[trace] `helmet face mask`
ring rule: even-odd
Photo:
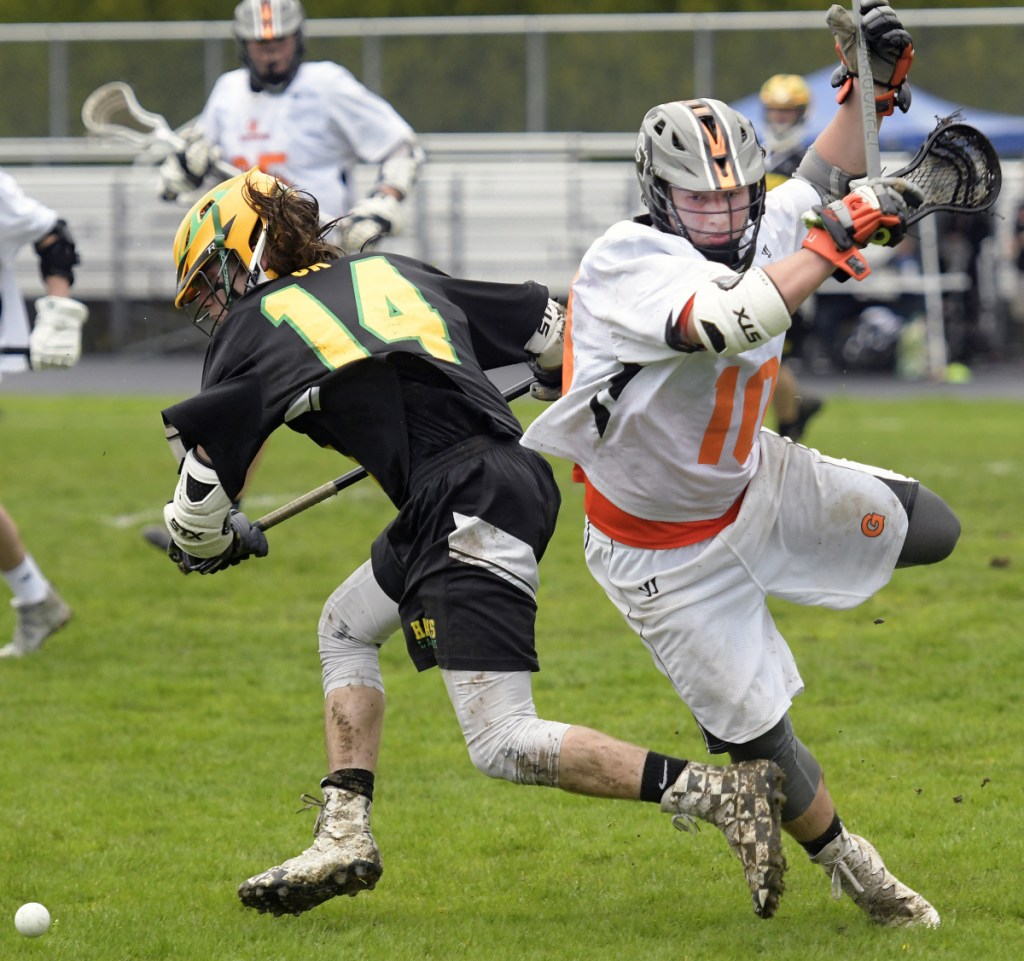
[[[304,41],[302,31],[305,15],[304,8],[299,0],[243,0],[235,7],[233,29],[239,58],[250,74],[250,85],[254,91],[264,90],[271,93],[279,93],[286,89],[296,75],[304,55]],[[267,66],[253,58],[250,45],[279,42],[294,37],[294,45],[287,61],[282,65]]]
[[[197,266],[181,299],[181,307],[191,317],[193,324],[209,337],[227,313],[237,294],[245,292],[235,289],[239,277],[244,271],[235,253],[221,249],[213,249],[205,262]]]
[[[271,195],[281,187],[279,181],[254,168],[220,184],[198,200],[181,222],[175,238],[173,251],[177,280],[174,307],[187,309],[197,327],[209,335],[236,299],[248,291],[262,278],[273,279],[277,274],[262,269],[261,262],[266,236],[266,223],[246,200],[246,187]]]
[[[656,229],[686,238],[708,259],[741,271],[748,268],[753,259],[757,234],[764,208],[765,174],[764,152],[757,139],[750,121],[721,101],[703,99],[668,103],[653,107],[645,117],[638,137],[635,157],[642,196]],[[731,229],[726,240],[714,243],[702,243],[688,231],[673,198],[672,187],[684,193],[697,194],[728,192],[733,209],[737,209],[734,199],[744,208],[745,218],[741,229]]]

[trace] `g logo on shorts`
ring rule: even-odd
[[[885,526],[885,515],[874,513],[868,513],[861,519],[861,531],[864,536],[871,538],[877,537],[881,535]]]

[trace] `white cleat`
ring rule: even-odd
[[[262,913],[298,915],[336,896],[354,896],[362,891],[373,889],[382,873],[380,854],[369,828],[371,802],[365,797],[337,787],[327,786],[323,788],[323,802],[304,795],[307,805],[316,805],[321,809],[314,828],[314,843],[300,854],[243,882],[238,889],[238,895],[243,904]]]
[[[785,799],[781,789],[784,773],[774,762],[767,760],[751,760],[725,766],[715,766],[689,762],[675,784],[662,797],[661,810],[674,814],[673,824],[682,831],[699,827],[698,820],[711,823],[724,833],[730,846],[741,861],[756,915],[766,919],[775,914],[784,889],[783,877],[787,867],[782,848],[781,809]]]
[[[833,897],[839,899],[844,891],[875,923],[885,926],[901,927],[920,926],[934,928],[940,926],[940,916],[931,904],[889,872],[877,851],[869,842],[843,828],[841,834],[810,860],[821,865],[831,878]]]
[[[24,604],[12,599],[11,603],[16,612],[17,620],[12,641],[0,649],[0,658],[22,657],[38,650],[51,635],[67,624],[73,612],[51,585],[46,597],[41,601],[34,604]]]

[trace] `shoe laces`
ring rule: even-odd
[[[832,869],[831,878],[832,897],[837,900],[841,899],[843,891],[842,881],[844,876],[857,895],[863,894],[864,888],[857,879],[844,859],[853,850],[851,848],[837,855],[834,859],[824,862],[824,867]]]
[[[671,820],[672,826],[680,831],[690,833],[700,833],[700,828],[698,820],[692,815],[688,813],[680,813],[674,815]]]
[[[326,810],[326,802],[308,793],[304,793],[299,797],[304,806],[295,812],[300,814],[314,808],[318,809],[316,820],[314,826],[313,833],[314,839],[318,836]]]

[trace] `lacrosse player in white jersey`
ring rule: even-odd
[[[85,305],[69,296],[74,279],[73,269],[79,262],[75,244],[66,223],[55,211],[25,194],[15,178],[0,170],[0,372],[21,372],[30,368],[67,368],[77,363],[81,353],[81,330],[89,315]],[[0,573],[12,591],[16,622],[12,640],[0,649],[0,658],[18,657],[37,651],[48,637],[69,621],[71,611],[25,548],[12,517],[0,505]],[[35,300],[34,324],[30,324],[13,265],[17,252],[28,243],[34,243],[46,294]]]
[[[234,10],[233,30],[242,66],[219,77],[197,122],[185,134],[185,149],[169,157],[160,168],[165,198],[196,197],[195,191],[205,182],[219,158],[245,171],[254,166],[315,196],[325,221],[342,217],[335,240],[347,254],[369,251],[385,236],[399,234],[403,221],[402,202],[409,196],[423,155],[412,128],[387,101],[365,87],[345,68],[330,61],[304,62],[304,10],[299,0],[242,0]],[[369,197],[352,198],[349,186],[354,166],[360,162],[379,165],[378,177]]]
[[[887,584],[894,567],[937,562],[953,551],[960,523],[943,501],[913,478],[826,456],[762,428],[792,313],[836,270],[861,280],[869,271],[859,250],[868,242],[895,244],[903,236],[908,211],[921,202],[914,187],[890,177],[849,185],[867,166],[856,81],[856,36],[848,12],[836,4],[827,16],[844,61],[837,77],[841,104],[791,180],[766,192],[764,154],[749,120],[718,100],[694,100],[657,105],[644,117],[635,153],[646,216],[614,225],[586,252],[571,289],[563,395],[525,432],[524,445],[574,461],[585,488],[585,552],[588,566],[698,721],[710,752],[733,759],[770,758],[785,770],[783,827],[829,875],[836,898],[844,891],[876,924],[936,926],[940,915],[925,899],[893,876],[870,843],[848,831],[838,816],[818,762],[795,734],[788,710],[804,684],[788,646],[770,617],[767,597],[842,609],[857,605]],[[864,15],[880,117],[906,96],[904,82],[913,54],[911,40],[891,8],[876,0],[865,0]]]

